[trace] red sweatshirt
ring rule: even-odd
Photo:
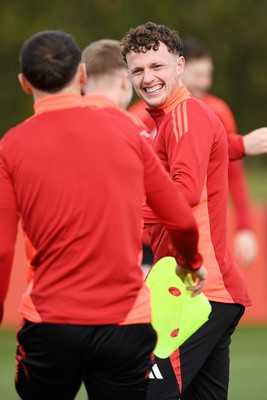
[[[155,122],[151,116],[149,114],[146,109],[148,107],[146,103],[141,99],[139,99],[129,107],[128,112],[137,117],[145,123],[149,130],[149,132],[154,132],[152,131],[156,130],[156,126]]]
[[[190,208],[181,194],[177,191],[151,147],[140,134],[140,130],[118,110],[85,107],[81,95],[66,94],[49,96],[35,103],[35,115],[9,131],[0,142],[0,307],[4,303],[8,287],[17,230],[18,214],[22,218],[25,231],[36,252],[31,262],[34,269],[32,277],[21,303],[20,312],[23,317],[34,322],[43,322],[92,325],[109,324],[142,323],[149,322],[151,317],[149,291],[144,281],[141,266],[141,234],[142,230],[141,207],[145,194],[149,204],[166,226],[178,251],[190,268],[199,268],[203,261],[197,250],[198,230]]]
[[[245,173],[242,160],[238,160],[229,162],[228,176],[229,182],[229,191],[236,215],[237,219],[237,229],[252,229],[253,225],[252,220],[252,216],[250,210],[250,205],[248,189]],[[228,105],[222,99],[210,94],[206,94],[201,100],[210,106],[218,116],[222,122],[226,130],[229,140],[235,136],[239,136],[242,141],[242,147],[243,145],[243,141],[241,136],[234,133],[237,132],[236,122],[233,115]],[[233,157],[233,146],[229,145],[229,149]]]
[[[229,192],[234,208],[236,215],[237,229],[248,229],[253,230],[253,225],[252,216],[250,210],[249,192],[242,161],[245,154],[244,149],[243,137],[236,133],[237,129],[234,117],[228,105],[224,101],[213,95],[207,93],[201,100],[208,104],[218,116],[222,122],[226,130],[228,137],[228,144],[229,158],[231,161],[229,164],[228,172]],[[154,120],[147,111],[147,105],[143,100],[139,99],[129,108],[129,112],[143,120],[149,127],[156,129]]]
[[[245,152],[243,138],[242,136],[236,133],[236,128],[228,132],[228,141],[229,159],[232,161],[241,159],[245,156]],[[152,132],[156,130],[156,125],[152,117],[149,115],[147,105],[143,100],[139,99],[130,106],[128,111],[140,119],[146,124],[149,129],[149,132]],[[222,122],[224,123],[226,117],[223,117]],[[210,99],[213,104],[212,98],[207,100],[207,104]],[[223,114],[225,110],[221,110]],[[219,116],[221,118],[221,111]],[[216,98],[219,100],[221,99]],[[229,114],[227,117],[228,118]]]
[[[132,120],[133,123],[141,130],[148,131],[147,125],[141,119],[127,111],[119,107],[113,100],[106,96],[99,94],[88,94],[83,96],[83,100],[86,106],[95,106],[98,108],[105,108],[110,107],[115,108],[125,115],[127,117]]]
[[[185,86],[181,86],[163,107],[149,110],[157,123],[158,131],[153,143],[154,149],[159,156],[165,168],[170,174],[176,186],[185,196],[192,208],[198,223],[200,236],[199,247],[204,259],[204,265],[208,272],[207,280],[204,288],[204,292],[210,300],[227,303],[235,302],[247,306],[251,304],[243,276],[233,260],[226,242],[226,232],[228,185],[228,166],[227,135],[221,122],[214,112],[205,104],[193,98],[188,91]],[[156,220],[148,207],[144,211],[145,222],[149,225],[151,236],[151,245],[155,258],[155,262],[162,257],[169,255],[165,228],[160,224],[154,224]]]

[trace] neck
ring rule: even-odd
[[[88,95],[98,95],[106,97],[113,101],[115,104],[119,106],[119,97],[116,90],[112,89],[112,87],[108,87],[108,91],[106,86],[104,87],[103,87],[99,85],[90,84],[86,86],[85,90],[85,94]]]
[[[36,89],[32,89],[33,99],[34,97],[34,102],[35,102],[46,97],[56,96],[62,94],[81,94],[81,87],[72,85],[70,86],[68,86],[59,91],[51,93],[52,92],[47,92]]]

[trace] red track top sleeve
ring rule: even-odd
[[[153,150],[146,140],[143,140],[143,151],[145,163],[145,185],[146,199],[147,203],[165,226],[170,236],[172,244],[177,251],[174,255],[177,261],[180,265],[192,270],[200,268],[202,264],[202,257],[198,252],[197,248],[198,244],[198,229],[190,207],[182,194],[175,187],[169,175],[165,170],[158,159]]]
[[[229,165],[228,173],[229,191],[234,210],[236,215],[236,227],[238,230],[247,229],[253,230],[253,224],[251,211],[250,206],[251,208],[249,197],[249,189],[248,187],[244,169],[242,163],[239,161],[232,161]]]
[[[241,135],[233,133],[229,133],[231,134],[228,134],[228,145],[229,157],[230,161],[232,161],[240,159],[244,157],[245,155],[245,150],[244,145],[243,138]]]
[[[196,107],[194,101],[187,101],[187,111],[190,116],[190,120],[184,121],[184,128],[179,132],[180,137],[177,141],[175,126],[176,118],[178,117],[179,109],[174,109],[172,120],[169,120],[165,127],[164,147],[168,149],[168,154],[169,172],[178,189],[184,194],[190,206],[194,207],[199,204],[203,187],[205,184],[212,145],[214,141],[213,127],[203,111],[201,114]],[[164,140],[162,135],[158,140]],[[159,141],[156,146],[160,145]]]
[[[0,201],[0,222],[1,220],[0,229],[0,273],[1,277],[0,282],[0,323],[3,315],[3,304],[7,294],[10,278],[16,238],[17,233],[18,215],[16,209],[16,201],[14,193],[4,159],[3,154],[3,149],[0,142],[0,194],[1,192]]]

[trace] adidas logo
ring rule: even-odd
[[[152,367],[152,368],[149,374],[149,379],[164,379],[159,369],[157,364],[154,364]]]

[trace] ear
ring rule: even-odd
[[[120,81],[121,87],[123,90],[128,89],[129,85],[131,84],[130,81],[128,71],[123,72],[121,75],[121,79]]]
[[[23,74],[21,72],[18,76],[18,79],[23,90],[26,94],[30,94],[32,93],[32,89],[30,84]]]
[[[78,66],[79,70],[79,82],[83,88],[87,81],[86,64],[84,63],[80,63],[79,68]]]
[[[125,109],[128,107],[133,95],[133,87],[129,77],[128,71],[125,71],[120,78],[120,89],[121,87],[119,103],[121,108]]]
[[[177,60],[176,67],[177,65],[177,71],[179,76],[183,74],[185,65],[185,58],[182,56],[180,56]]]

